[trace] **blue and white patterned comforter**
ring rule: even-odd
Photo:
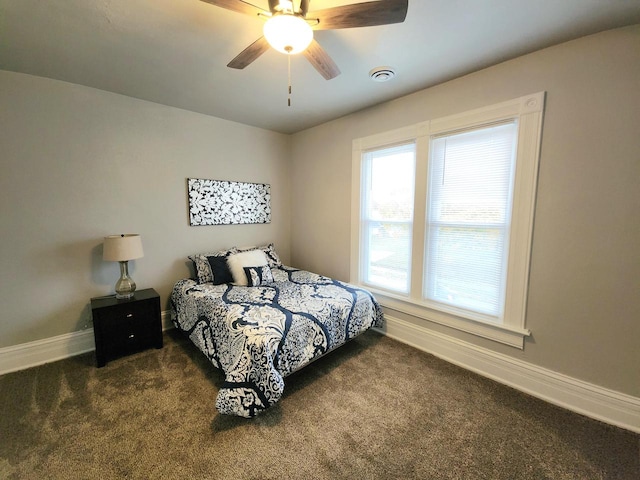
[[[192,341],[225,376],[225,381],[219,391],[215,406],[221,413],[249,417],[253,417],[279,400],[284,390],[284,377],[370,328],[382,325],[382,310],[369,292],[345,283],[312,273],[287,267],[272,268],[274,283],[256,287],[204,284],[188,279],[180,280],[174,287],[171,298],[174,311],[173,322],[177,328],[186,332]]]

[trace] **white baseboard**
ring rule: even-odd
[[[162,312],[161,313],[162,325],[163,331],[169,330],[174,328],[174,326],[171,319],[171,311],[164,311]]]
[[[449,362],[564,408],[607,423],[635,432],[640,434],[640,398],[635,397],[601,387],[480,347],[458,339],[429,330],[389,315],[385,315],[386,324],[384,329],[378,331],[392,338],[432,354]]]
[[[67,358],[95,350],[94,334],[92,327],[88,329],[45,339],[9,347],[0,348],[0,375]],[[163,330],[173,328],[170,311],[165,311],[161,314]]]
[[[59,360],[95,350],[93,328],[88,329],[45,339],[0,349],[0,374],[4,374]]]

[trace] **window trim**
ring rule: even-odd
[[[524,348],[524,338],[531,334],[525,326],[532,237],[545,96],[545,92],[538,92],[496,104],[353,140],[352,151],[351,242],[350,271],[350,282],[367,288],[375,294],[383,307],[522,349]],[[443,135],[505,121],[515,119],[519,124],[516,169],[514,183],[510,239],[505,294],[504,323],[500,324],[485,319],[480,315],[468,315],[460,309],[427,305],[422,299],[424,253],[429,146],[431,137]],[[361,228],[360,224],[362,159],[365,151],[411,141],[416,142],[416,181],[414,189],[414,218],[411,286],[409,295],[396,294],[361,282],[360,267]]]

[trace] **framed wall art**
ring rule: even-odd
[[[270,184],[264,184],[188,178],[189,221],[191,226],[270,223],[271,219]]]

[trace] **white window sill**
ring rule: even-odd
[[[388,309],[439,324],[498,342],[520,349],[524,349],[524,339],[532,334],[529,330],[506,325],[468,319],[451,313],[446,313],[423,305],[408,298],[404,298],[385,291],[375,289],[370,286],[362,286],[373,293],[378,301],[384,308]]]

